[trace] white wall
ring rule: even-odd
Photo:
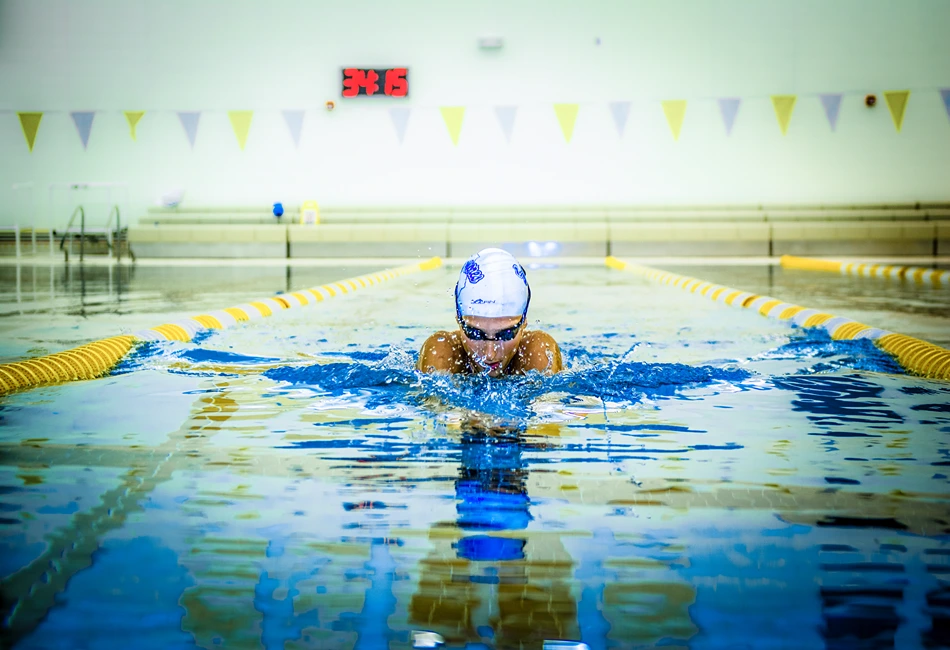
[[[950,3],[945,0],[729,0],[445,1],[253,2],[182,0],[0,0],[0,197],[0,223],[11,223],[19,196],[10,190],[12,182],[34,181],[42,209],[50,182],[115,181],[127,183],[136,217],[166,189],[182,186],[191,205],[295,203],[313,197],[325,205],[598,204],[929,201],[950,199],[950,124],[936,88],[950,86]],[[410,66],[410,99],[340,99],[340,68],[347,65]],[[912,89],[901,134],[896,132],[880,92],[893,89]],[[689,100],[681,137],[674,143],[658,101],[680,98]],[[553,102],[581,102],[573,140],[565,144],[552,109]],[[769,95],[800,94],[787,136],[781,136]],[[452,145],[437,107],[462,104],[468,108],[458,147]],[[240,152],[225,111],[256,110],[246,149]],[[47,110],[30,155],[14,111]],[[730,96],[744,98],[731,137],[725,135],[715,98]],[[831,132],[817,96],[818,92],[845,92],[836,133]],[[301,145],[294,149],[280,110],[307,108]],[[512,143],[507,145],[492,109],[497,105],[519,105]],[[177,110],[204,110],[193,152],[176,115]],[[85,152],[68,112],[98,110]],[[633,102],[626,133],[618,138],[607,104],[621,99]],[[404,144],[398,142],[387,109],[400,104],[413,109]],[[475,40],[486,33],[505,37],[501,52],[480,52]],[[122,110],[147,110],[133,143]],[[870,111],[862,105],[864,92],[878,92],[881,102]],[[322,108],[328,98],[338,102],[333,114]],[[61,224],[68,215],[60,206],[54,220]]]

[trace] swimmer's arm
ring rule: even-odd
[[[552,336],[542,331],[527,331],[521,344],[520,355],[521,362],[519,370],[524,373],[533,369],[543,373],[554,374],[563,371],[563,364],[561,352],[557,343]]]
[[[452,332],[438,331],[430,336],[425,342],[421,348],[416,366],[420,372],[445,372],[456,373],[462,371],[462,359],[456,338],[456,334]]]

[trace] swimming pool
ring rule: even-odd
[[[412,370],[415,352],[431,330],[452,326],[455,266],[417,274],[184,343],[154,343],[141,347],[108,378],[17,393],[0,401],[0,570],[8,637],[20,647],[411,647],[411,630],[436,631],[450,647],[540,648],[544,639],[580,639],[591,647],[937,647],[950,643],[950,385],[906,375],[868,341],[836,341],[599,266],[528,266],[533,295],[530,320],[560,340],[569,372],[554,378],[486,379],[417,376]],[[1,267],[2,362],[32,356],[280,292],[365,273],[374,266],[88,267]],[[949,346],[950,292],[910,284],[791,271],[768,266],[663,268],[807,305]]]

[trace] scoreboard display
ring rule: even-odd
[[[408,93],[408,67],[379,69],[373,68],[342,68],[342,97],[347,98],[361,96],[406,97]]]

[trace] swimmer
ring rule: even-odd
[[[554,338],[541,330],[526,330],[527,312],[531,294],[524,269],[511,254],[497,248],[486,248],[468,259],[462,267],[455,289],[456,317],[459,329],[455,331],[439,331],[427,338],[420,351],[416,369],[425,372],[484,373],[492,377],[525,373],[533,369],[550,375],[563,369],[561,352]]]

